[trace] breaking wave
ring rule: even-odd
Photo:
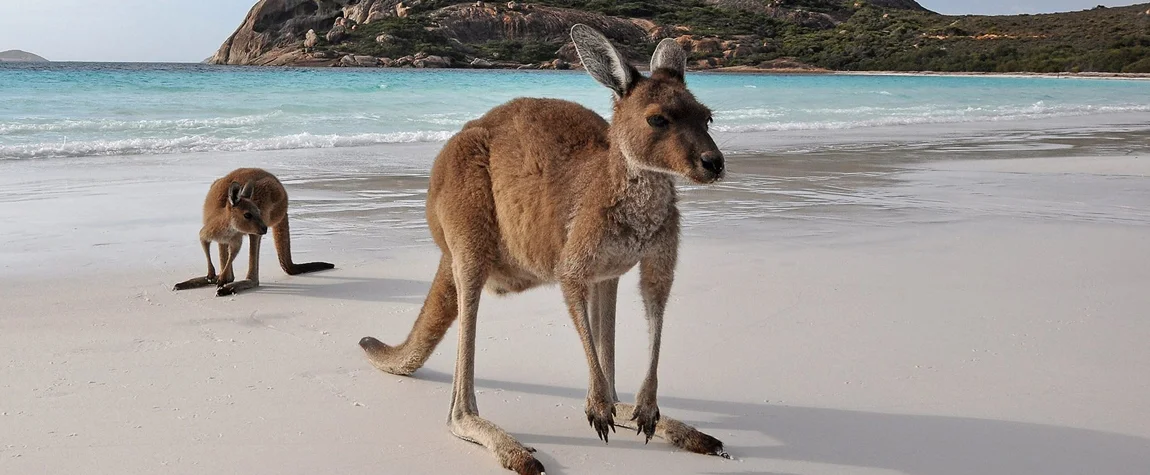
[[[282,116],[282,112],[278,111],[266,114],[222,118],[192,119],[145,120],[132,121],[108,119],[86,120],[61,120],[50,122],[0,123],[0,136],[9,135],[9,136],[50,132],[102,132],[125,131],[184,131],[207,130],[222,128],[254,126],[266,123],[277,117]]]
[[[141,138],[113,140],[72,141],[0,146],[0,160],[73,157],[208,152],[254,151],[346,147],[399,143],[435,142],[448,140],[453,132],[441,131],[418,131],[414,132],[376,133],[345,135],[334,134],[326,135],[317,135],[306,133],[254,139],[224,138],[197,136],[187,136],[175,138]]]
[[[728,125],[716,124],[712,130],[731,133],[815,130],[839,130],[872,127],[937,124],[1010,121],[1082,116],[1095,114],[1114,113],[1150,112],[1150,105],[1128,106],[1047,106],[1042,103],[1037,103],[1030,107],[1006,107],[989,110],[981,108],[971,108],[956,110],[909,113],[905,110],[892,110],[885,114],[873,108],[863,108],[809,111],[814,115],[822,117],[855,117],[851,120],[772,121]],[[742,121],[789,116],[789,112],[764,109],[742,109],[731,111],[722,111],[716,114],[716,118],[729,118]],[[869,118],[858,118],[867,115],[873,116]]]

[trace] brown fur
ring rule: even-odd
[[[217,295],[224,296],[259,285],[259,253],[261,238],[271,228],[280,265],[285,272],[291,275],[335,268],[333,264],[322,262],[295,264],[291,256],[289,222],[287,213],[288,201],[286,190],[274,175],[261,169],[251,168],[240,168],[213,182],[206,197],[203,210],[203,226],[199,234],[208,267],[206,276],[191,279],[176,285],[175,291],[217,284]],[[245,280],[234,282],[233,263],[242,246],[245,234],[250,239],[248,276]],[[217,277],[209,250],[211,241],[219,243],[221,274]]]
[[[652,63],[653,75],[646,79],[620,60],[604,37],[581,25],[571,32],[592,75],[617,93],[613,124],[592,111],[571,102],[548,99],[516,99],[469,123],[445,145],[432,167],[426,213],[431,234],[443,255],[426,302],[408,338],[395,348],[368,336],[359,342],[376,368],[407,376],[423,365],[454,319],[460,321],[459,346],[449,422],[453,434],[491,449],[504,467],[522,474],[541,474],[542,466],[525,447],[493,423],[479,417],[474,395],[474,354],[476,318],[481,288],[500,294],[519,292],[548,283],[559,283],[590,367],[586,416],[604,442],[615,425],[633,427],[650,437],[658,435],[687,450],[711,454],[723,453],[719,441],[677,421],[660,417],[656,401],[658,360],[663,314],[674,276],[680,227],[673,176],[682,176],[699,183],[711,183],[723,177],[722,157],[707,131],[711,113],[690,94],[682,78],[686,55],[672,42],[661,44]],[[651,347],[650,365],[634,405],[619,403],[614,388],[614,317],[618,278],[639,264],[641,289],[649,323]]]

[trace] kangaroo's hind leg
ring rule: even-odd
[[[429,225],[441,227],[444,252],[450,254],[450,270],[457,296],[458,343],[456,364],[454,373],[451,409],[448,422],[452,434],[462,439],[482,445],[492,453],[503,467],[522,475],[539,475],[545,471],[543,465],[531,455],[532,451],[491,421],[481,417],[476,400],[474,374],[477,317],[481,293],[489,277],[498,248],[498,236],[494,200],[488,168],[474,165],[487,162],[485,139],[486,131],[472,129],[459,134],[438,159],[432,174],[441,180],[428,188]],[[441,206],[449,202],[453,206]]]
[[[249,253],[249,265],[246,279],[226,284],[218,288],[217,292],[217,296],[225,296],[232,295],[238,292],[254,288],[259,286],[259,255],[262,236],[254,234],[249,235],[250,240]]]
[[[217,284],[217,277],[210,253],[210,241],[203,241],[202,239],[201,243],[207,262],[207,272],[206,276],[193,278],[175,285],[173,290],[184,290],[209,286]],[[221,256],[221,261],[223,260],[223,256]]]
[[[487,162],[486,130],[468,129],[455,136],[444,148],[432,169],[427,208],[429,230],[444,254],[424,307],[407,341],[398,347],[390,347],[373,338],[364,338],[360,343],[375,366],[388,372],[407,374],[421,365],[453,320],[459,320],[457,353],[448,423],[452,435],[483,446],[492,453],[503,467],[522,475],[541,475],[544,468],[531,451],[494,423],[480,416],[475,393],[475,357],[477,316],[481,293],[489,276],[498,252],[498,233],[491,182],[486,166],[475,166]]]
[[[452,434],[464,440],[481,445],[490,450],[503,467],[522,475],[539,475],[545,472],[543,466],[532,454],[533,450],[523,445],[504,430],[492,422],[481,417],[477,405],[474,384],[474,367],[477,315],[480,295],[488,274],[487,262],[482,262],[477,255],[453,256],[452,272],[457,293],[459,336],[456,365],[453,380],[452,400],[448,423]]]

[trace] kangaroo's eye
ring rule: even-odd
[[[652,127],[659,128],[663,128],[670,124],[667,118],[661,115],[655,115],[648,117],[647,122]]]
[[[244,218],[247,220],[251,220],[253,219],[253,215],[249,212],[245,212],[247,213],[244,213]]]

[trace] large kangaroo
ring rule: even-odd
[[[516,99],[469,123],[445,145],[432,167],[426,212],[430,231],[442,255],[430,292],[408,338],[395,348],[368,336],[359,341],[373,365],[391,374],[408,375],[421,367],[457,317],[460,329],[449,424],[452,434],[490,449],[504,467],[522,474],[541,474],[544,469],[532,452],[499,427],[479,416],[474,389],[474,364],[477,309],[483,287],[502,295],[558,281],[590,368],[586,408],[587,419],[604,442],[615,425],[633,428],[650,438],[657,434],[679,447],[696,453],[724,455],[721,442],[683,423],[661,416],[655,397],[663,315],[673,281],[679,242],[679,214],[676,203],[675,174],[705,185],[724,177],[724,158],[707,131],[712,113],[695,99],[685,86],[686,53],[672,40],[663,40],[653,54],[650,77],[641,76],[598,31],[578,24],[570,32],[588,74],[615,93],[613,122],[609,124],[594,112],[575,103],[543,99]],[[640,268],[640,287],[649,326],[650,364],[634,405],[619,403],[614,384],[615,306],[618,278],[638,264]]]
[[[287,213],[288,201],[286,190],[275,176],[265,170],[254,168],[240,168],[213,182],[205,200],[203,212],[203,226],[200,232],[200,240],[207,262],[207,275],[176,284],[174,290],[182,290],[217,285],[217,296],[225,296],[259,286],[259,257],[261,238],[271,226],[280,265],[287,274],[293,275],[335,268],[333,264],[322,262],[294,264],[291,256],[289,224]],[[248,274],[246,279],[234,282],[233,264],[242,246],[245,234],[250,237]],[[219,242],[221,273],[217,277],[210,253],[210,242]]]

